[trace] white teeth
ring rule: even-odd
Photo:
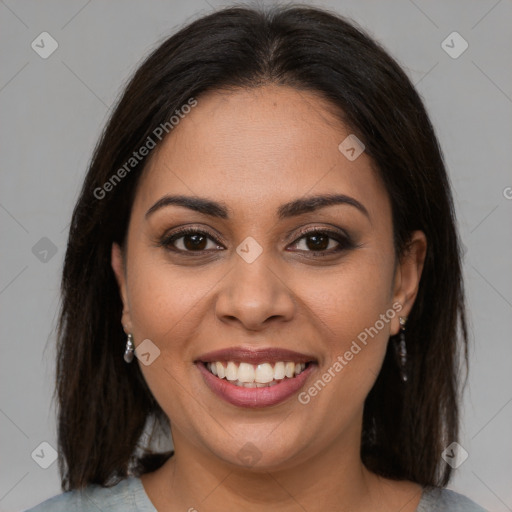
[[[274,372],[272,366],[268,363],[264,363],[258,365],[256,369],[254,381],[258,383],[262,383],[262,384],[271,382],[274,378]]]
[[[287,362],[285,366],[285,373],[286,377],[291,378],[294,376],[295,368],[296,367],[294,363],[292,362]]]
[[[274,368],[274,378],[275,380],[279,380],[284,379],[285,375],[285,363],[283,362],[276,362]]]
[[[239,381],[237,381],[236,385],[242,386],[248,388],[253,388],[257,386],[256,383],[253,382],[247,383]]]
[[[230,361],[229,361],[227,365],[225,375],[227,380],[231,381],[235,381],[238,380],[238,370],[237,366],[234,362]]]
[[[257,387],[266,387],[275,385],[285,378],[292,378],[299,375],[306,368],[306,363],[282,362],[277,362],[273,365],[270,363],[263,363],[256,365],[244,362],[236,363],[233,360],[226,363],[222,362],[210,362],[206,364],[209,371],[221,379],[226,379],[236,385],[250,388]]]
[[[219,378],[224,378],[225,376],[225,370],[223,365],[221,362],[217,362],[215,363],[211,363],[211,365],[216,365],[217,375]]]
[[[255,377],[255,370],[253,365],[247,363],[241,362],[238,368],[238,380],[244,383],[254,383]]]

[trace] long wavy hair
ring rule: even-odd
[[[209,90],[259,87],[271,83],[317,93],[330,102],[341,120],[363,143],[385,185],[391,201],[395,251],[400,258],[414,229],[425,232],[429,245],[416,300],[408,318],[407,334],[409,382],[402,383],[390,344],[379,376],[365,401],[360,458],[371,471],[388,478],[409,480],[425,486],[446,486],[452,469],[441,460],[442,449],[457,438],[462,374],[468,365],[466,320],[460,253],[452,196],[440,146],[419,94],[396,61],[355,23],[331,12],[304,5],[270,8],[234,7],[223,9],[193,21],[160,44],[138,68],[124,90],[95,149],[72,217],[62,276],[60,314],[57,329],[56,397],[57,401],[59,461],[62,491],[81,488],[93,482],[109,487],[129,475],[139,476],[160,467],[174,452],[154,450],[146,436],[148,421],[169,433],[169,420],[148,389],[138,364],[126,365],[123,359],[126,338],[121,325],[122,302],[110,261],[112,242],[123,246],[138,181],[147,160],[147,155],[114,183],[112,178],[134,154],[177,109]]]

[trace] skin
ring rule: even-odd
[[[359,456],[363,405],[381,367],[389,336],[399,331],[399,316],[407,317],[416,296],[426,251],[426,239],[422,232],[413,232],[408,250],[399,261],[394,254],[390,199],[366,152],[351,162],[337,148],[351,131],[334,116],[333,107],[313,93],[270,85],[251,90],[216,91],[200,97],[196,106],[153,153],[140,181],[132,209],[124,257],[119,245],[112,244],[112,261],[124,307],[122,322],[126,333],[132,333],[136,346],[148,337],[160,350],[160,356],[147,366],[136,359],[150,388],[170,420],[176,454],[158,470],[141,477],[147,495],[158,510],[345,511],[415,511],[422,488],[413,482],[397,482],[378,477],[365,468]],[[203,353],[234,346],[285,348],[314,355],[319,364],[306,386],[311,385],[350,348],[352,341],[398,301],[403,309],[305,406],[295,396],[275,406],[249,410],[229,404],[210,391],[193,362]],[[365,205],[368,217],[351,205],[335,205],[279,221],[275,210],[284,203],[307,195],[343,193]],[[230,219],[214,218],[176,205],[164,207],[145,218],[145,212],[165,194],[198,196],[222,202],[231,209]],[[344,229],[358,245],[324,257],[314,254],[315,242],[299,233],[299,228]],[[186,224],[213,233],[218,241],[208,239],[197,257],[189,238],[175,240],[175,247],[190,252],[179,254],[157,244],[164,234]],[[248,235],[256,239],[264,252],[251,264],[242,259],[235,250]],[[250,441],[261,457],[254,466],[244,465],[237,455]],[[334,238],[320,248],[327,253],[340,245]]]

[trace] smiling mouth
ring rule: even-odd
[[[219,379],[227,381],[236,386],[247,388],[258,388],[271,387],[283,382],[294,379],[315,362],[311,361],[307,362],[279,361],[274,363],[266,362],[258,364],[254,364],[246,362],[224,361],[212,361],[210,362],[202,362],[205,368]]]

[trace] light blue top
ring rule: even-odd
[[[113,487],[107,488],[95,484],[89,486],[82,490],[73,490],[53,497],[24,512],[154,512],[158,512],[147,495],[140,479],[132,476],[123,480]],[[435,488],[424,491],[416,512],[488,512],[466,497],[451,490]]]

